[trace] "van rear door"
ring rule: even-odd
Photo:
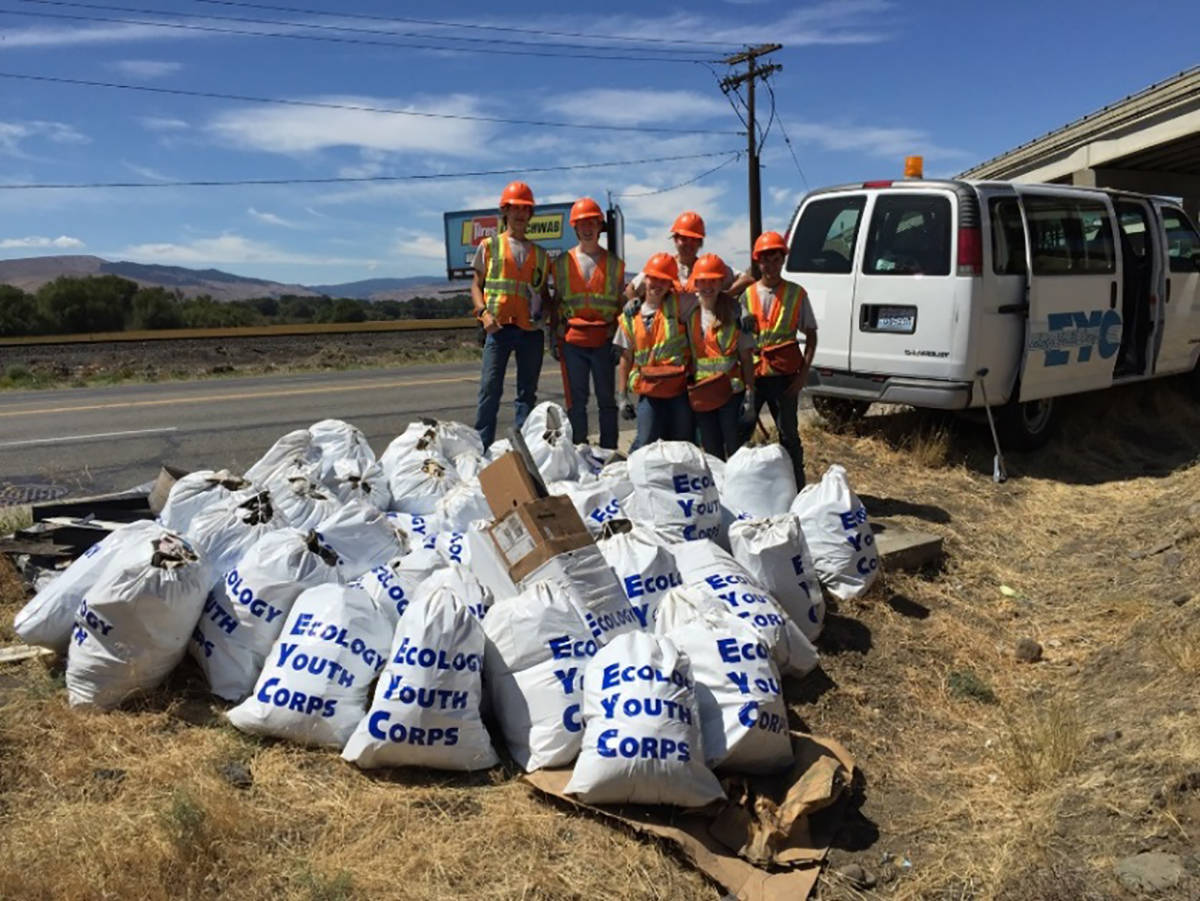
[[[850,366],[852,372],[942,378],[961,375],[961,364],[967,349],[964,341],[955,341],[957,326],[965,330],[968,322],[956,305],[957,278],[952,257],[956,203],[955,193],[947,189],[898,188],[878,191],[872,204],[862,260],[855,281]],[[964,301],[969,298],[970,279],[965,279]]]
[[[1159,373],[1189,371],[1195,365],[1200,347],[1200,236],[1183,211],[1172,204],[1158,203],[1165,232],[1168,268],[1166,282],[1163,335],[1159,357]]]
[[[783,276],[805,288],[819,327],[819,340],[813,366],[845,371],[850,368],[850,348],[852,333],[856,249],[867,196],[864,192],[813,195],[803,204],[788,237],[790,249]]]
[[[1025,219],[1030,278],[1028,319],[1020,389],[1021,402],[1111,386],[1122,334],[1121,288],[1112,204],[1106,196],[1031,186],[1018,187]]]

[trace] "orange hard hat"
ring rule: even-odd
[[[576,225],[579,221],[590,218],[595,218],[603,221],[605,217],[601,208],[595,200],[589,197],[583,197],[575,202],[571,208],[569,216],[569,222],[572,226]]]
[[[755,241],[752,254],[752,259],[757,261],[762,253],[773,250],[781,250],[786,253],[788,246],[782,235],[777,232],[772,231],[768,231],[761,234]]]
[[[668,280],[676,284],[678,277],[678,265],[676,260],[671,254],[660,252],[652,255],[642,269],[642,273],[647,276]]]
[[[677,216],[671,228],[671,234],[681,235],[699,239],[705,239],[705,227],[704,222],[700,215],[693,211],[685,211]]]
[[[727,273],[726,263],[716,254],[710,253],[701,256],[697,259],[691,271],[691,276],[693,281],[713,279],[725,280]]]
[[[500,196],[499,207],[515,204],[534,207],[534,196],[532,190],[526,183],[519,181],[512,181],[504,188]]]

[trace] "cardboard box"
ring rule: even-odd
[[[547,493],[539,474],[530,470],[517,452],[510,452],[501,456],[494,462],[479,472],[479,479],[481,488],[497,522],[519,505],[546,497]]]
[[[509,578],[518,583],[529,573],[558,554],[594,544],[593,538],[586,528],[569,498],[555,496],[530,500],[516,506],[504,515],[497,515],[497,521],[488,530],[501,559],[508,568]]]

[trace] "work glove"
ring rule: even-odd
[[[747,390],[744,395],[744,398],[740,415],[740,422],[743,428],[747,428],[752,429],[756,422],[757,418],[757,413],[755,401],[755,392],[752,390]]]
[[[747,314],[742,317],[740,324],[742,331],[748,334],[757,334],[758,330],[758,324],[756,318],[751,314]]]
[[[624,352],[623,348],[615,344],[613,344],[610,349],[612,362],[613,367],[619,365]]]
[[[642,301],[640,298],[635,298],[627,301],[623,311],[624,314],[632,316],[636,315],[641,311]]]
[[[629,394],[623,393],[621,401],[621,415],[623,419],[630,421],[636,419],[636,410]]]

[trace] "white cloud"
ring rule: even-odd
[[[17,29],[5,30],[4,40],[0,42],[0,50],[35,47],[55,47],[188,37],[199,36],[200,32],[184,32],[143,25],[104,25],[106,26],[70,27],[65,28],[37,26]]]
[[[62,249],[77,249],[85,246],[85,242],[79,239],[64,235],[54,238],[35,236],[30,236],[19,238],[0,239],[0,249],[45,249],[49,248]]]
[[[254,108],[238,109],[219,114],[209,123],[209,129],[219,137],[237,146],[283,154],[305,153],[335,147],[354,147],[393,152],[432,152],[459,157],[477,157],[492,128],[484,122],[422,118],[352,109],[328,109],[308,107]],[[354,96],[326,96],[308,99],[323,103],[363,107],[428,111],[460,115],[487,115],[478,98],[461,93],[439,97],[423,97],[407,102],[395,99]]]
[[[175,180],[172,176],[163,173],[155,169],[126,161],[123,161],[123,165],[130,171],[149,181],[160,182],[165,182]]]
[[[164,77],[182,69],[182,64],[178,62],[146,59],[127,59],[111,63],[109,67],[126,76],[137,79],[147,80]]]
[[[825,150],[842,152],[848,151],[895,159],[900,162],[904,156],[916,153],[922,154],[928,159],[952,159],[972,156],[967,150],[936,145],[925,131],[913,128],[886,127],[837,123],[789,122],[788,131],[793,143],[814,144]]]
[[[286,228],[297,228],[301,227],[299,223],[289,220],[270,212],[257,210],[253,207],[249,207],[247,213],[250,217],[261,223]]]
[[[196,239],[187,243],[147,243],[132,245],[109,256],[145,262],[190,265],[203,265],[242,263],[263,263],[301,265],[365,265],[369,260],[355,258],[325,257],[307,253],[296,253],[262,242],[254,241],[233,233],[226,233],[216,237]]]
[[[404,230],[401,230],[398,238],[392,248],[392,253],[396,256],[444,261],[446,256],[446,250],[443,236]]]
[[[595,88],[549,98],[542,102],[547,111],[570,121],[589,122],[615,126],[648,125],[693,120],[708,121],[718,115],[723,123],[731,112],[724,100],[711,94],[682,90],[624,89]]]
[[[170,132],[186,130],[190,128],[189,123],[184,120],[176,118],[153,116],[143,116],[138,119],[141,125],[147,130],[159,132]]]
[[[0,153],[16,156],[25,156],[21,145],[28,140],[42,139],[58,144],[85,144],[90,142],[89,138],[67,123],[43,120],[30,120],[26,121],[0,121]]]

